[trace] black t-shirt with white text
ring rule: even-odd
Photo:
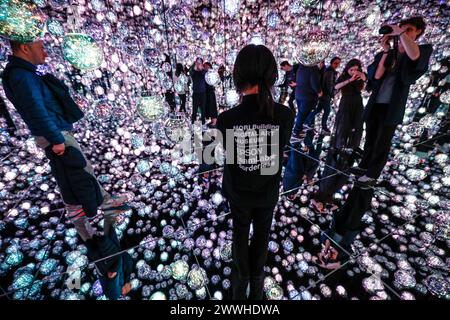
[[[223,192],[230,202],[245,207],[261,207],[274,206],[278,200],[284,148],[289,141],[293,126],[294,116],[291,110],[283,105],[274,103],[274,114],[272,118],[259,112],[259,108],[257,95],[248,95],[243,97],[242,103],[236,107],[221,113],[218,118],[217,127],[223,138],[223,146],[226,151],[226,160],[223,177]]]

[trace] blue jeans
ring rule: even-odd
[[[328,118],[331,110],[331,100],[329,99],[319,99],[318,105],[316,109],[312,112],[309,115],[305,121],[306,124],[310,126],[314,123],[315,116],[323,110],[324,111],[322,117],[322,129],[324,129],[328,130],[327,123]]]
[[[303,125],[313,109],[316,107],[317,101],[318,100],[308,100],[296,99],[298,110],[295,125],[293,131],[294,135],[302,131],[303,129]]]

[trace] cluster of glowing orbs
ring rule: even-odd
[[[161,96],[145,96],[139,98],[137,103],[136,110],[143,120],[151,122],[161,119],[165,113],[164,101]]]
[[[298,52],[298,58],[299,62],[306,66],[311,66],[318,65],[322,61],[326,59],[330,51],[331,47],[324,33],[320,32],[314,32],[309,34],[305,40],[300,42]]]
[[[96,69],[100,67],[102,63],[103,59],[103,52],[101,48],[97,45],[91,36],[84,34],[74,33],[70,33],[65,36],[63,41],[62,48],[64,58],[77,69],[87,71]]]
[[[34,41],[43,34],[45,23],[45,19],[43,15],[39,10],[36,5],[19,0],[0,0],[0,35],[12,40],[19,41],[17,42],[25,43]]]
[[[208,277],[206,272],[203,268],[197,267],[190,271],[187,277],[187,282],[190,288],[194,290],[198,290],[204,286],[208,283]]]
[[[263,36],[259,34],[255,34],[251,36],[249,40],[249,44],[258,45],[264,45],[265,43]]]
[[[51,35],[59,37],[64,35],[64,28],[62,24],[57,20],[53,19],[49,19],[48,21],[47,19],[47,29]]]

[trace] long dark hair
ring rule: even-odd
[[[253,86],[258,85],[259,87],[258,100],[259,107],[259,112],[270,117],[273,117],[274,102],[271,90],[278,76],[278,73],[276,61],[271,51],[266,47],[262,45],[255,45],[251,44],[244,47],[238,54],[234,65],[233,76],[235,85],[238,91],[241,92]]]
[[[181,63],[177,63],[176,66],[175,74],[178,78],[183,72],[184,74],[184,70],[185,70],[182,64]]]
[[[361,60],[353,58],[355,59],[351,59],[346,65],[342,73],[337,81],[338,83],[346,80],[351,78],[352,77],[348,74],[348,70],[353,67],[356,66],[358,66],[358,70],[362,72],[362,65]]]

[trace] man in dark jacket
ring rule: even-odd
[[[320,86],[320,76],[318,66],[307,66],[300,64],[297,73],[295,86],[296,84],[295,96],[297,104],[298,110],[295,125],[292,133],[297,136],[302,135],[303,127],[305,121],[311,112],[316,106],[319,98],[322,94]]]
[[[415,42],[425,32],[425,23],[422,17],[415,17],[401,21],[399,25],[390,25],[393,33],[383,36],[381,43],[383,51],[376,55],[374,61],[368,68],[368,87],[372,89],[372,93],[365,110],[364,119],[366,123],[366,139],[363,157],[357,169],[360,174],[366,174],[357,180],[363,187],[373,186],[380,175],[387,161],[393,137],[397,126],[402,123],[410,86],[427,71],[432,50],[431,44],[419,45]],[[391,49],[389,41],[398,37],[398,50]]]
[[[280,99],[280,103],[283,105],[288,93],[288,89],[291,88],[291,92],[288,99],[288,104],[291,110],[295,113],[295,106],[294,106],[296,86],[296,76],[298,69],[298,64],[291,65],[288,61],[283,61],[280,65],[281,70],[285,71],[285,75],[283,83],[279,86],[282,90],[281,98]]]
[[[36,144],[43,149],[50,148],[52,152],[58,156],[64,155],[66,148],[70,146],[77,149],[82,153],[81,149],[72,132],[74,123],[82,117],[81,112],[68,94],[67,87],[50,75],[42,76],[36,73],[37,65],[44,64],[47,54],[42,41],[38,40],[30,43],[22,43],[15,41],[10,41],[13,55],[8,57],[9,61],[2,76],[4,90],[6,95],[22,118],[35,138]],[[71,204],[63,198],[66,204],[67,216],[69,220],[73,221],[79,234],[85,241],[93,236],[94,230],[87,219],[86,214],[81,203]],[[105,224],[113,223],[118,210],[126,208],[125,204],[126,196],[114,197],[107,193],[99,186],[103,199],[103,203],[101,207],[105,212]],[[94,171],[92,166],[83,154],[86,162],[85,170],[94,177]],[[61,181],[57,181],[59,186]]]
[[[314,122],[315,116],[323,110],[322,121],[322,131],[325,133],[330,133],[330,130],[328,129],[327,122],[331,109],[331,101],[334,95],[335,90],[334,88],[337,77],[337,67],[338,69],[342,60],[338,57],[333,57],[330,62],[329,66],[324,72],[321,83],[321,87],[323,94],[319,99],[319,102],[317,107],[309,116],[305,121],[305,123],[311,126]]]

